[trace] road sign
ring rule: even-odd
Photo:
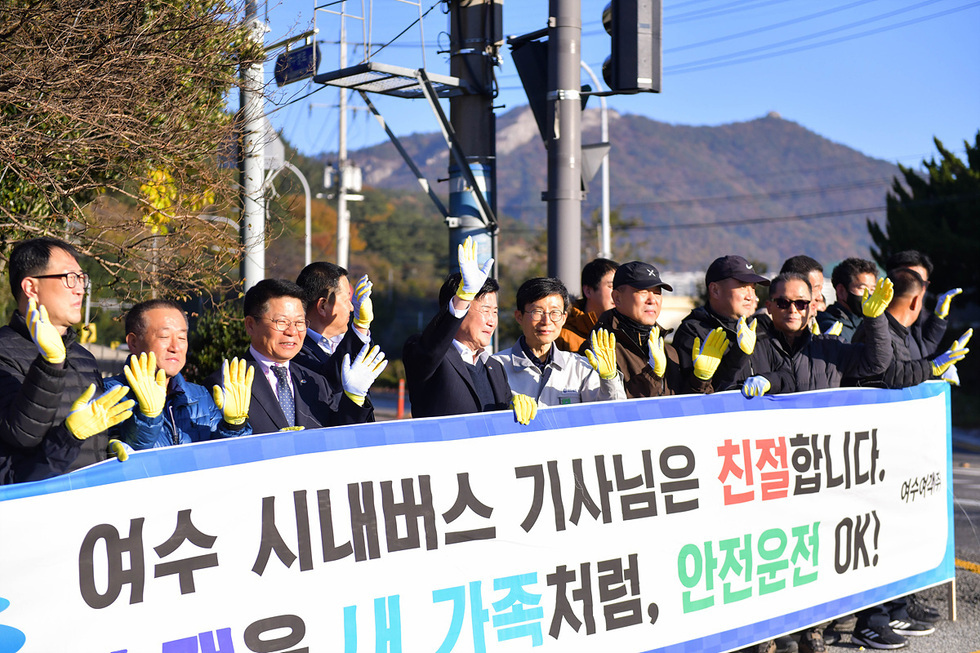
[[[277,57],[275,67],[275,78],[278,86],[280,86],[314,76],[316,72],[321,59],[318,45],[314,42],[299,48],[286,51]]]

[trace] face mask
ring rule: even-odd
[[[863,295],[856,295],[849,292],[847,299],[847,305],[850,310],[857,315],[863,315],[862,303],[863,301]]]

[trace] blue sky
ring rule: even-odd
[[[874,157],[913,166],[935,154],[933,135],[961,154],[964,140],[973,140],[980,124],[980,0],[826,0],[818,3],[802,0],[664,0],[664,76],[662,93],[609,97],[610,108],[673,124],[716,125],[755,119],[773,111],[827,138]],[[427,0],[412,4],[395,0],[347,0],[347,12],[371,19],[370,41],[386,44],[430,8],[419,28],[417,24],[372,59],[380,62],[418,68],[424,65],[430,72],[448,74],[448,37],[448,22],[443,3]],[[303,82],[280,88],[266,107],[274,126],[304,154],[337,150],[337,89]],[[424,101],[375,96],[373,100],[398,136],[438,130],[433,113]],[[289,0],[268,6],[267,45],[313,27],[314,1]],[[606,0],[582,0],[583,58],[598,74],[610,45],[600,19]],[[505,35],[524,34],[547,26],[548,0],[506,0],[503,7]],[[501,112],[527,103],[507,47],[503,48],[503,65],[497,69]],[[384,133],[367,111],[353,111],[349,120],[349,148],[354,149],[386,140]],[[359,45],[349,50],[348,63],[361,61],[366,21],[347,19],[348,40]],[[341,19],[321,10],[315,12],[320,41],[337,41]],[[336,69],[339,56],[336,46],[324,43],[320,73]],[[272,87],[272,64],[265,66]]]

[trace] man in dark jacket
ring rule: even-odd
[[[858,258],[849,258],[836,265],[832,273],[831,280],[836,296],[836,302],[817,315],[817,323],[821,333],[837,333],[846,341],[851,341],[853,336],[863,317],[861,306],[864,291],[874,289],[877,275],[877,267],[874,262]],[[838,322],[842,323],[840,327],[835,326]]]
[[[366,422],[369,416],[369,406],[364,405],[368,389],[387,364],[383,354],[377,347],[370,349],[366,344],[352,362],[349,355],[344,357],[341,368],[341,391],[334,391],[324,377],[290,363],[300,350],[307,326],[303,289],[288,280],[264,279],[248,290],[244,299],[245,328],[252,343],[244,357],[255,370],[248,416],[254,433],[268,433],[290,428],[312,428]],[[220,382],[220,377],[214,373],[209,381]]]
[[[684,319],[674,335],[673,344],[678,353],[682,373],[689,375],[694,366],[692,350],[696,338],[703,344],[711,331],[721,328],[731,344],[712,379],[713,389],[719,391],[739,388],[751,377],[765,377],[773,393],[795,390],[791,373],[784,367],[772,370],[769,366],[770,360],[756,353],[757,337],[767,337],[764,331],[757,336],[755,320],[750,324],[746,321],[756,311],[758,300],[755,291],[755,285],[769,286],[769,281],[754,271],[752,265],[741,256],[729,255],[714,260],[706,272],[705,282],[709,303],[695,309]]]
[[[306,266],[300,273],[295,282],[304,290],[309,325],[301,350],[292,361],[324,377],[333,388],[341,388],[341,366],[345,355],[355,356],[364,345],[371,342],[370,325],[374,318],[371,292],[373,285],[365,274],[353,290],[346,269],[330,262],[318,261]]]
[[[518,405],[514,399],[502,365],[490,357],[489,347],[498,322],[497,282],[489,276],[494,259],[488,259],[481,267],[477,261],[477,250],[470,237],[457,249],[460,272],[449,275],[439,292],[439,311],[420,334],[409,337],[404,344],[403,358],[413,417],[429,417],[506,410],[514,403],[519,420],[525,423],[533,417],[520,414]]]
[[[711,378],[727,346],[725,339],[719,332],[711,339],[707,333],[699,348],[700,362],[696,370],[694,363],[688,371],[681,368],[678,353],[673,346],[664,343],[664,337],[669,331],[661,328],[657,323],[661,311],[663,290],[672,291],[672,286],[662,281],[657,267],[640,261],[632,261],[619,266],[614,275],[612,296],[615,308],[604,312],[599,318],[593,331],[604,329],[616,335],[616,354],[617,366],[622,374],[626,393],[629,398],[665,396],[675,394],[712,392]],[[580,351],[584,354],[587,344]]]
[[[133,415],[120,426],[121,439],[135,450],[161,447],[251,434],[247,412],[250,400],[251,380],[237,360],[231,364],[218,394],[222,406],[216,404],[211,391],[202,386],[186,381],[181,373],[185,365],[188,346],[188,327],[185,314],[177,303],[166,299],[153,299],[134,305],[126,316],[126,341],[132,356],[125,374],[108,379],[105,386],[128,385],[139,404]]]
[[[797,391],[812,390],[839,387],[844,377],[870,377],[883,373],[891,362],[892,352],[885,309],[891,294],[891,283],[886,279],[882,280],[864,304],[864,327],[867,331],[867,338],[864,344],[848,343],[839,337],[828,335],[813,335],[808,327],[812,303],[812,291],[807,277],[799,273],[785,272],[771,280],[769,299],[766,306],[772,318],[759,321],[770,330],[770,337],[759,341],[760,353],[781,358],[792,371]],[[770,366],[777,367],[779,363],[771,361]]]
[[[959,340],[955,341],[950,349],[932,359],[924,357],[915,357],[912,352],[910,328],[918,319],[922,309],[922,302],[925,283],[917,273],[908,269],[898,269],[888,273],[893,282],[895,297],[886,312],[893,354],[891,363],[883,373],[869,379],[848,379],[845,384],[892,388],[909,387],[943,375],[951,365],[965,356],[968,351],[965,347],[973,333],[971,328]],[[853,342],[865,342],[869,337],[867,329],[862,325],[855,334]]]
[[[8,269],[12,294],[18,305],[7,326],[0,329],[0,483],[38,480],[74,470],[107,459],[108,428],[129,416],[126,412],[133,402],[118,403],[125,391],[102,395],[103,384],[94,357],[78,343],[72,325],[81,322],[81,308],[89,277],[79,266],[75,250],[65,242],[50,238],[38,238],[19,243],[11,253]],[[114,421],[99,420],[94,407],[100,405],[114,409]]]

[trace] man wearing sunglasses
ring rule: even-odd
[[[244,326],[252,344],[244,357],[254,370],[248,418],[254,433],[266,433],[289,429],[313,428],[367,422],[371,415],[370,405],[365,402],[367,390],[388,363],[378,347],[371,349],[366,344],[353,360],[346,354],[342,363],[342,390],[332,388],[324,377],[291,362],[301,349],[308,325],[303,289],[291,281],[279,279],[265,279],[256,284],[246,292],[244,300]],[[208,387],[222,383],[219,370],[209,378]]]
[[[798,272],[784,272],[775,277],[770,283],[770,297],[766,305],[772,321],[762,319],[760,324],[768,328],[770,338],[760,340],[760,354],[777,359],[768,363],[771,367],[785,363],[792,370],[797,391],[803,391],[839,387],[844,377],[870,378],[885,372],[893,358],[887,322],[884,313],[892,295],[891,282],[887,279],[878,280],[873,293],[864,298],[861,308],[868,336],[865,344],[853,344],[831,335],[814,336],[809,327],[812,310],[812,291],[808,278]]]
[[[18,482],[36,480],[71,471],[107,459],[107,430],[130,415],[131,401],[122,401],[126,388],[115,389],[103,394],[103,383],[94,357],[79,344],[72,325],[82,322],[81,309],[89,279],[78,263],[78,255],[70,244],[52,238],[39,238],[20,242],[11,251],[8,266],[11,292],[18,304],[9,324],[0,330],[0,482]]]

